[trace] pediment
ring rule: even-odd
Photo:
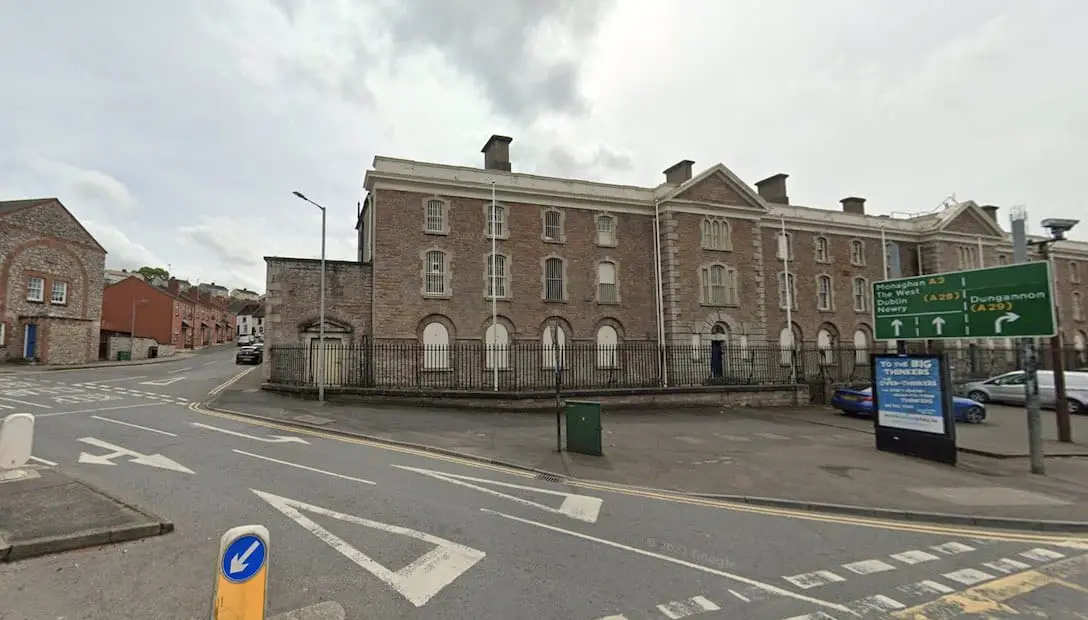
[[[324,322],[324,330],[326,334],[347,333],[354,332],[353,328],[350,324],[331,318],[326,318]],[[318,318],[301,323],[299,326],[299,331],[317,333],[321,332],[321,322]]]
[[[717,164],[675,188],[665,188],[665,193],[660,197],[661,202],[671,201],[736,207],[767,212],[769,208],[759,195],[722,164]]]
[[[1003,238],[1008,234],[985,212],[973,201],[967,201],[958,204],[941,215],[934,228],[938,231]]]

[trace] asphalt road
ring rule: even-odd
[[[915,524],[894,524],[724,504],[602,485],[562,485],[493,466],[203,412],[194,403],[245,368],[233,365],[234,350],[221,350],[183,360],[152,365],[0,376],[0,416],[23,411],[38,416],[35,456],[174,521],[177,531],[166,536],[0,566],[0,619],[208,618],[219,557],[219,536],[231,527],[256,523],[269,529],[269,616],[310,608],[313,620],[343,618],[648,620],[685,618],[822,619],[915,616],[914,608],[929,603],[925,618],[957,617],[938,610],[969,596],[995,602],[973,607],[995,618],[1013,610],[1043,613],[1052,618],[1084,618],[1084,593],[1072,586],[1088,587],[1088,542],[1031,534],[999,534]]]

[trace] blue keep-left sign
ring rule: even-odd
[[[252,535],[245,535],[236,539],[228,545],[221,559],[221,569],[224,577],[228,580],[235,583],[242,583],[252,578],[264,565],[266,558],[266,544],[260,537]]]
[[[875,364],[873,388],[877,407],[878,425],[886,427],[945,435],[945,402],[942,386],[942,370],[938,358],[896,357],[878,357]]]

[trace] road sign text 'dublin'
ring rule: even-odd
[[[876,339],[934,339],[1044,337],[1053,335],[1055,323],[1048,262],[1034,262],[998,267],[928,275],[873,283],[873,317]]]

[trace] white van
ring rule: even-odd
[[[1020,405],[1026,404],[1025,384],[1026,378],[1026,371],[1019,370],[996,376],[984,381],[968,383],[963,388],[963,393],[969,398],[981,403],[989,402]],[[1068,371],[1064,373],[1066,388],[1066,397],[1070,413],[1077,414],[1088,414],[1088,372]],[[1040,402],[1043,407],[1054,407],[1056,393],[1053,371],[1039,370],[1038,375]]]
[[[237,340],[237,346],[247,346],[253,344],[254,337],[250,335],[240,335]]]

